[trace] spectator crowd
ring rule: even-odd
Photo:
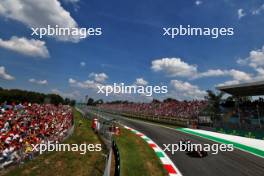
[[[0,104],[0,167],[4,167],[12,163],[19,162],[26,158],[32,159],[33,155],[32,149],[33,149],[31,144],[35,144],[44,143],[48,141],[60,141],[66,136],[68,131],[73,123],[73,119],[72,110],[70,106],[66,105],[60,105],[56,106],[51,104],[33,104],[29,103],[14,105],[8,105],[4,104]]]
[[[201,110],[202,110],[206,107],[207,103],[206,101],[200,101],[196,100],[190,101],[180,101],[175,100],[171,101],[160,102],[144,103],[117,103],[111,104],[113,103],[107,103],[99,105],[98,106],[103,109],[111,111],[114,111],[136,115],[163,117],[173,118],[190,119],[194,119],[198,118],[198,116]]]

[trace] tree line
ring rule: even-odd
[[[61,104],[65,104],[73,106],[75,105],[75,100],[71,100],[68,98],[63,99],[60,95],[54,94],[47,94],[36,92],[23,90],[17,89],[4,89],[0,87],[0,103],[6,103],[4,102],[8,103],[6,104],[17,103],[15,104],[28,102],[33,103],[37,103],[39,104],[48,103],[56,105]]]

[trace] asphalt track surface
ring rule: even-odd
[[[166,152],[177,168],[179,169],[183,176],[264,176],[264,159],[256,156],[252,154],[248,153],[236,149],[231,152],[220,152],[214,155],[209,152],[208,156],[204,158],[197,158],[188,156],[185,152],[178,151],[173,154],[170,152]],[[108,113],[99,113],[109,119],[115,119],[123,124],[135,129],[143,133],[150,138],[155,142],[164,150],[163,144],[177,144],[180,140],[185,139],[190,139],[193,143],[208,144],[212,144],[217,143],[203,138],[202,138],[181,132],[154,124],[148,123],[142,121],[129,119],[125,117],[117,115],[113,115]]]

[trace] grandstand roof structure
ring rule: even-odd
[[[215,88],[219,90],[235,96],[257,96],[264,95],[264,81],[258,81],[254,82],[244,83],[239,84],[223,86],[218,86]]]

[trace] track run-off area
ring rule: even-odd
[[[201,158],[194,157],[188,156],[185,152],[177,151],[173,154],[171,152],[165,151],[166,155],[170,158],[173,163],[179,170],[182,175],[187,176],[195,176],[199,175],[208,176],[251,176],[263,176],[264,170],[264,158],[253,154],[243,150],[239,149],[235,147],[234,151],[229,151],[221,152],[220,150],[218,154],[213,154],[209,152],[207,157]],[[122,124],[134,129],[146,135],[152,140],[161,148],[165,144],[174,144],[178,143],[181,139],[188,139],[197,144],[218,144],[222,142],[205,138],[205,137],[189,133],[183,130],[178,130],[175,128],[164,126],[159,124],[142,121],[140,120],[130,119],[120,115],[114,115],[109,113],[96,111],[96,114],[110,120],[115,119]],[[84,111],[90,112],[92,111],[84,108]]]

